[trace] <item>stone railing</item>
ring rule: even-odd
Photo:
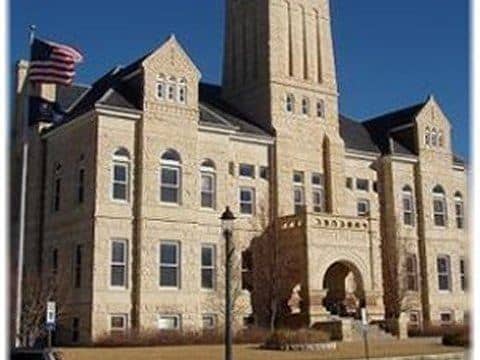
[[[279,226],[280,230],[289,230],[291,229],[303,227],[305,224],[304,217],[302,216],[293,215],[289,216],[285,216],[280,218],[279,221]]]

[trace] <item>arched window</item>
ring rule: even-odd
[[[215,209],[216,205],[216,171],[214,161],[207,159],[202,162],[200,167],[201,183],[201,207],[206,208]]]
[[[117,201],[129,202],[130,176],[129,172],[130,168],[130,155],[127,149],[121,147],[116,150],[113,155],[112,162],[112,199]]]
[[[186,81],[183,77],[179,82],[178,87],[178,101],[183,104],[187,103],[186,102],[187,92],[187,86]]]
[[[177,86],[175,77],[170,77],[168,81],[167,88],[167,99],[170,101],[176,101],[176,88]]]
[[[160,178],[160,201],[165,203],[180,204],[181,198],[181,158],[178,152],[172,149],[168,149],[161,157]]]
[[[291,94],[287,94],[286,97],[286,112],[291,113],[293,113],[295,110],[295,99],[293,95]]]
[[[434,127],[434,129],[432,129],[431,136],[431,144],[434,148],[435,147],[438,145],[438,136],[437,131]]]
[[[463,229],[465,225],[464,224],[464,203],[462,194],[460,192],[456,192],[454,198],[455,204],[455,208],[456,224],[458,229]]]
[[[158,99],[160,100],[164,100],[165,98],[166,87],[165,76],[162,74],[157,77],[157,90],[156,94]]]
[[[324,100],[318,100],[317,103],[317,117],[321,118],[325,118],[325,104]]]
[[[307,98],[303,98],[302,101],[302,114],[304,115],[308,115],[310,110],[309,109],[309,100]]]
[[[406,289],[409,291],[418,291],[418,271],[417,258],[415,254],[408,254],[406,257]]]
[[[404,225],[410,226],[414,226],[414,206],[413,193],[412,188],[408,185],[406,185],[402,190],[403,213],[403,219]]]
[[[426,146],[430,146],[431,142],[431,134],[430,129],[428,126],[425,131],[425,144]]]
[[[445,192],[443,188],[438,184],[433,190],[433,210],[434,222],[435,226],[445,227],[447,223],[447,208],[446,203]]]

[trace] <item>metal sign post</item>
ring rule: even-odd
[[[48,332],[48,348],[51,349],[52,347],[52,331],[55,330],[56,318],[56,303],[52,301],[48,301],[50,302],[47,302],[46,317],[46,328]]]
[[[364,340],[365,354],[365,358],[368,360],[370,359],[369,353],[368,338],[368,318],[367,309],[362,307],[361,311],[362,325],[362,329]]]

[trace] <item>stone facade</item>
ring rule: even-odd
[[[458,225],[455,193],[461,193],[464,209],[467,201],[466,166],[454,160],[450,140],[450,124],[433,97],[421,105],[408,123],[389,128],[390,151],[385,151],[370,133],[353,133],[374,144],[374,149],[357,147],[338,108],[338,94],[328,0],[228,1],[224,80],[216,102],[210,102],[205,85],[200,84],[201,73],[174,37],[130,66],[112,71],[78,96],[68,107],[69,120],[59,126],[41,118],[30,129],[26,258],[26,276],[41,274],[42,281],[48,282],[53,272],[68,283],[63,301],[64,311],[57,336],[58,341],[89,343],[112,331],[112,316],[124,319],[124,329],[157,330],[164,315],[183,330],[199,330],[210,321],[214,327],[222,324],[224,243],[218,217],[227,205],[239,216],[235,223],[236,265],[235,319],[238,327],[246,317],[264,327],[274,322],[305,327],[333,320],[332,314],[366,305],[371,320],[382,320],[403,311],[411,312],[411,322],[433,324],[464,321],[468,311],[468,299],[461,282],[460,261],[468,262],[468,242],[466,224]],[[165,166],[177,170],[178,199],[172,204],[161,200],[162,156],[172,149],[179,157]],[[177,285],[169,288],[160,286],[161,260],[160,243],[177,243],[176,269]],[[112,245],[114,240],[124,241],[123,286],[112,286]],[[209,208],[201,207],[202,167],[206,160],[213,166],[214,200]],[[127,174],[125,199],[121,201],[114,199],[114,163],[120,149]],[[22,101],[25,97],[27,63],[21,62],[18,68],[16,139],[21,140]],[[202,289],[202,244],[214,249],[211,268],[215,284],[211,290]],[[445,226],[435,226],[432,189],[441,184],[445,198]],[[31,89],[31,94],[57,102],[65,90],[44,84]],[[448,289],[439,291],[438,256],[448,255]],[[411,187],[414,222],[405,226],[404,186]],[[241,202],[241,188],[254,189],[251,214],[242,214],[245,204]],[[287,304],[294,288],[300,289],[300,313],[290,314]],[[426,143],[426,130],[436,130],[438,146]],[[415,276],[413,289],[403,291],[406,276]],[[402,265],[413,254],[416,260],[413,270]],[[250,165],[253,175],[241,173],[240,164]],[[21,146],[13,149],[14,160],[21,157]],[[404,144],[403,151],[395,151],[397,144]]]

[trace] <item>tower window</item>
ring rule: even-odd
[[[295,99],[293,95],[291,94],[287,94],[286,99],[286,112],[291,113],[293,113],[295,110]]]
[[[308,115],[309,113],[309,100],[307,98],[303,98],[302,101],[302,114],[304,115]]]
[[[324,100],[318,100],[317,103],[317,117],[321,118],[325,118],[325,104]]]

